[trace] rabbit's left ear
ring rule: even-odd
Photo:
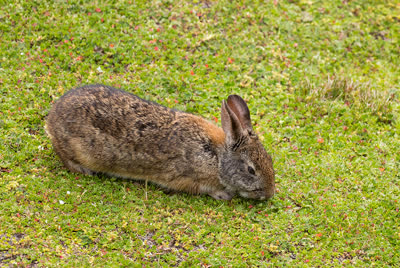
[[[236,115],[240,122],[241,126],[244,130],[252,130],[251,118],[250,117],[250,112],[246,103],[240,96],[236,95],[230,95],[228,98],[227,103],[229,107],[234,113]]]
[[[227,139],[227,144],[230,145],[239,144],[243,141],[243,137],[247,134],[252,131],[251,119],[250,118],[250,113],[246,103],[242,98],[236,95],[229,95],[227,102],[223,101],[221,111],[221,119],[222,127],[226,135]]]

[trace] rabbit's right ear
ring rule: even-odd
[[[222,127],[226,135],[226,141],[228,145],[233,145],[238,143],[246,133],[251,132],[252,128],[249,110],[244,100],[240,97],[236,95],[232,95],[228,97],[228,101],[223,101],[221,111],[221,119]]]

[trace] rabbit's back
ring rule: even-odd
[[[47,129],[55,150],[66,166],[72,170],[86,173],[97,172],[102,172],[130,178],[147,179],[168,187],[179,177],[181,184],[185,184],[187,180],[181,178],[190,178],[190,185],[171,188],[194,188],[188,192],[198,193],[197,181],[210,180],[210,177],[218,178],[218,152],[223,147],[225,135],[222,129],[197,116],[170,109],[152,102],[147,101],[127,92],[102,85],[91,85],[71,90],[59,99],[50,111],[47,122]]]

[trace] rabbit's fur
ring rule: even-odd
[[[236,95],[229,96],[227,101],[222,101],[221,117],[222,129],[202,118],[191,114],[178,111],[144,100],[130,93],[104,85],[90,85],[71,90],[59,99],[49,112],[46,129],[56,152],[63,162],[71,171],[92,174],[99,172],[121,177],[148,180],[169,189],[196,194],[208,194],[217,199],[229,200],[237,193],[243,197],[263,200],[273,196],[275,189],[272,160],[265,150],[252,128],[249,110],[244,100]]]

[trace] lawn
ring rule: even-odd
[[[260,266],[341,267],[395,266],[400,264],[400,105],[400,4],[396,1],[318,1],[312,0],[272,1],[75,1],[6,1],[0,7],[0,266],[48,267],[53,266],[81,267],[128,266],[192,266],[215,267]],[[208,196],[166,193],[157,186],[103,176],[86,176],[69,172],[56,156],[44,130],[45,118],[53,102],[72,88],[94,82],[121,88],[169,107],[200,115],[220,125],[220,104],[230,94],[239,94],[248,102],[255,129],[274,162],[277,192],[273,199],[261,202],[238,197],[230,201],[217,201]]]

